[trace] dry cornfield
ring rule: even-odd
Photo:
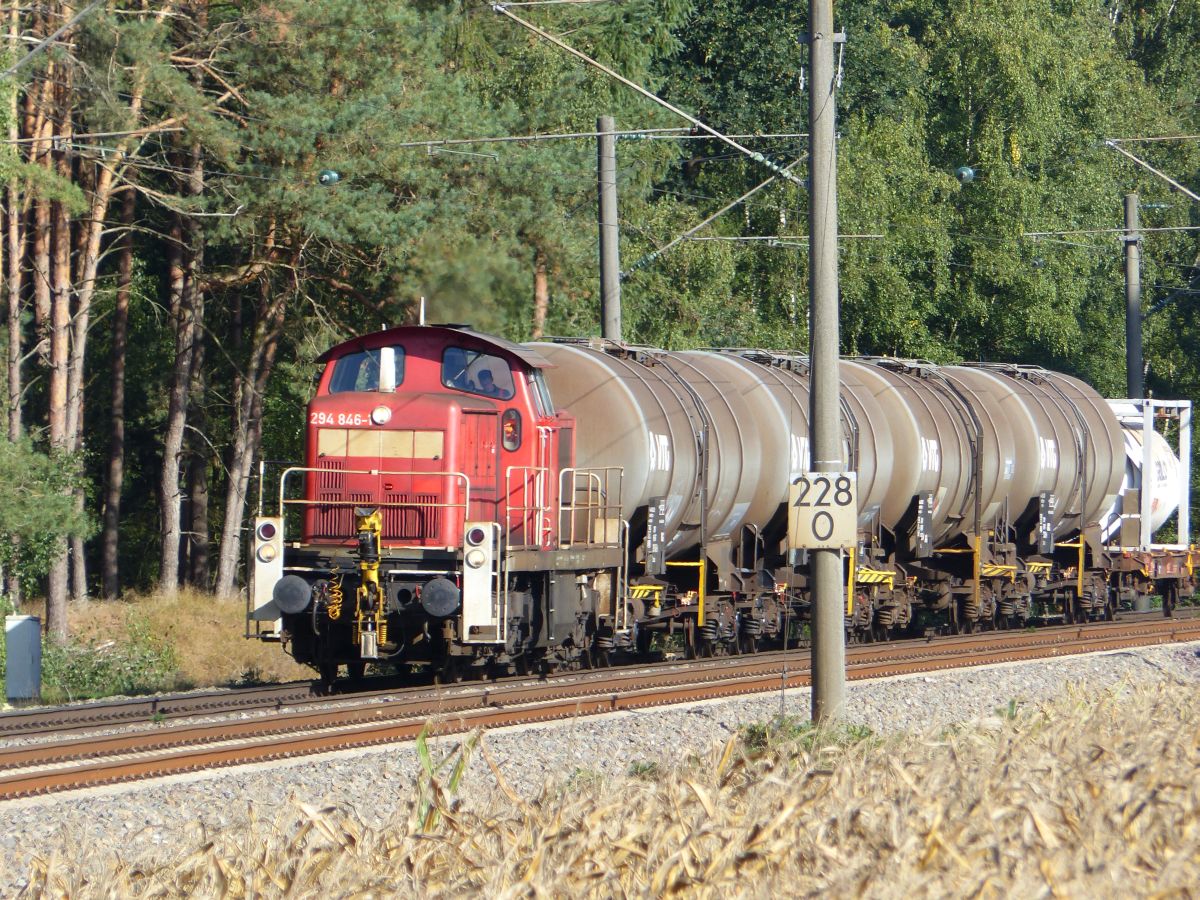
[[[814,733],[796,729],[741,737],[672,769],[652,761],[631,761],[631,775],[622,779],[574,778],[549,783],[535,800],[522,800],[492,764],[498,786],[472,782],[463,763],[467,753],[487,754],[486,740],[471,739],[440,761],[423,754],[426,765],[386,827],[368,828],[349,810],[313,808],[296,800],[290,816],[213,836],[200,836],[153,866],[54,855],[38,861],[26,894],[33,896],[358,897],[481,895],[491,897],[737,896],[1008,897],[1192,896],[1200,882],[1200,713],[1193,687],[1160,683],[1091,696],[1082,688],[1065,688],[1062,700],[1041,708],[997,710],[996,716],[947,731],[865,738],[855,732]],[[395,786],[380,785],[380,797],[395,794]]]

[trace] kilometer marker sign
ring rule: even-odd
[[[809,472],[798,476],[791,484],[789,494],[789,546],[793,549],[846,549],[856,543],[858,510],[857,493],[857,478],[855,472]]]

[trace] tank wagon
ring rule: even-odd
[[[596,339],[518,345],[460,326],[408,326],[357,338],[331,349],[307,415],[305,464],[283,469],[253,525],[248,635],[285,642],[290,652],[332,681],[342,664],[358,675],[369,660],[436,668],[446,674],[605,663],[614,655],[674,645],[695,654],[749,651],[795,637],[808,615],[807,559],[789,538],[789,486],[808,469],[808,360],[802,355],[751,349],[671,352]],[[884,358],[855,358],[840,362],[844,467],[858,474],[858,537],[844,555],[847,638],[871,640],[930,626],[957,631],[1020,625],[1037,616],[1082,623],[1161,594],[1165,613],[1194,591],[1194,554],[1187,542],[1191,404],[1181,401],[1107,401],[1078,379],[1035,367],[991,364],[948,366]],[[1171,519],[1180,540],[1156,545],[1154,533]]]

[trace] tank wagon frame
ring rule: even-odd
[[[599,340],[561,340],[521,346],[459,326],[410,326],[367,335],[331,349],[308,413],[305,465],[260,469],[260,501],[251,542],[247,636],[280,642],[331,681],[343,664],[355,676],[371,661],[438,670],[443,674],[601,664],[623,655],[738,653],[801,638],[810,609],[804,552],[790,549],[788,488],[809,467],[807,357],[751,348],[672,352]],[[959,631],[1016,626],[1048,615],[1082,623],[1161,594],[1165,613],[1194,592],[1194,552],[1187,541],[1191,405],[1186,401],[1105,401],[1082,381],[1036,367],[990,364],[942,367],[921,361],[861,357],[840,363],[844,466],[859,477],[858,540],[844,555],[847,639],[874,640],[930,627]],[[1172,516],[1179,542],[1153,544],[1153,535]]]

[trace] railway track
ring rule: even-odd
[[[617,670],[594,670],[539,682],[519,681],[407,689],[384,701],[344,703],[218,723],[172,725],[125,733],[65,739],[0,749],[0,800],[338,750],[359,748],[415,738],[424,729],[440,734],[531,723],[798,687],[811,683],[807,650],[719,658]],[[937,639],[847,647],[847,678],[860,679],[1200,639],[1200,618],[1153,619]]]
[[[6,739],[60,734],[151,723],[156,724],[183,719],[244,713],[278,712],[291,707],[345,703],[349,700],[383,700],[411,690],[396,678],[381,677],[368,680],[358,687],[347,685],[329,694],[317,681],[302,681],[215,691],[172,694],[81,703],[57,707],[38,707],[0,712],[0,744]],[[1163,621],[1160,613],[1124,613],[1118,622],[1126,623]],[[1200,616],[1200,609],[1177,610],[1175,621],[1186,621],[1189,616]],[[893,641],[894,646],[925,645],[925,640]],[[986,632],[981,637],[996,639],[1005,632]],[[579,673],[550,676],[554,679],[579,677]],[[501,679],[500,684],[518,679]]]

